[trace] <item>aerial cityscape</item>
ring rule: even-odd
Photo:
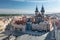
[[[59,11],[60,8],[59,3],[60,1],[58,0],[1,0],[0,3],[0,40],[60,40],[60,9]]]

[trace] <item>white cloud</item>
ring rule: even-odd
[[[10,0],[13,1],[22,1],[33,2],[57,2],[58,1],[59,3],[60,0]]]
[[[15,14],[16,13],[20,13],[21,14],[22,13],[24,14],[29,13],[27,14],[32,13],[35,11],[23,9],[0,9],[0,14],[3,13],[11,13]]]
[[[13,1],[26,1],[24,0],[10,0]]]
[[[13,1],[20,1],[25,2],[23,1],[28,2],[45,2],[47,0],[10,0]]]
[[[44,0],[25,0],[28,1],[46,1]]]
[[[46,13],[50,13],[48,12],[53,13],[60,13],[60,8],[50,8],[52,9],[48,9],[47,8]]]
[[[16,13],[23,14],[34,14],[35,12],[34,11],[36,10],[32,10],[24,9],[0,9],[0,14],[3,13],[8,13],[6,14],[10,13],[13,14],[11,13],[16,14]],[[56,8],[54,9],[48,9],[44,10],[47,12],[44,13],[48,14],[51,13],[49,14],[54,13],[60,13],[60,8]]]

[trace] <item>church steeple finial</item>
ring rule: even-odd
[[[45,11],[43,6],[42,4],[41,12],[43,19],[44,17],[44,13]]]
[[[44,14],[45,11],[43,6],[42,4],[41,13],[43,12]]]
[[[36,4],[36,8],[35,12],[38,12],[38,8]]]

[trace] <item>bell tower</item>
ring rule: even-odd
[[[37,5],[36,6],[35,15],[36,17],[39,13]]]
[[[41,12],[43,19],[44,17],[44,12],[45,14],[44,6],[42,4]]]

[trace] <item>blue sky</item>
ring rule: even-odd
[[[40,12],[41,8],[42,4],[43,4],[45,9],[45,13],[49,13],[47,14],[52,13],[59,13],[60,11],[60,0],[0,0],[0,13],[20,13],[20,14],[24,13],[22,14],[29,13],[27,14],[31,13],[35,14],[34,13],[36,6],[37,5]]]

